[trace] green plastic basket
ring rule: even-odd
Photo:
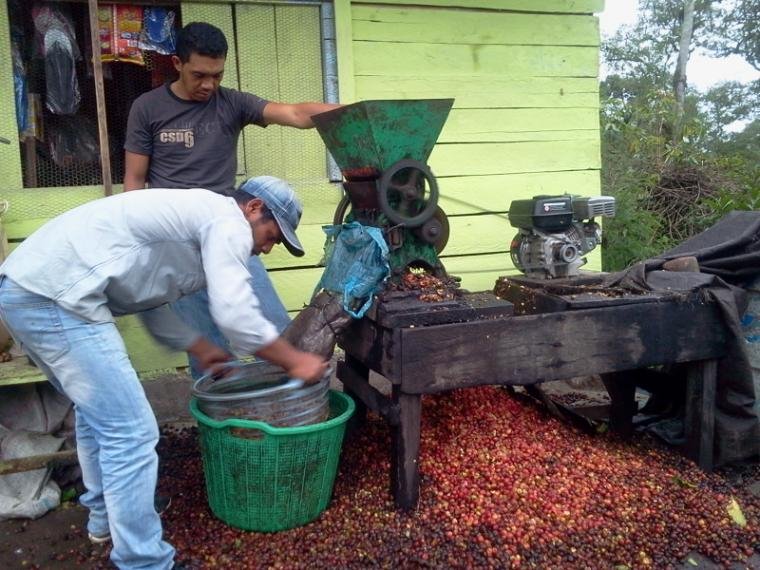
[[[195,399],[191,400],[190,409],[199,424],[200,441],[209,505],[214,515],[229,525],[246,530],[273,532],[301,526],[315,519],[327,506],[332,494],[346,423],[356,409],[353,400],[343,393],[330,390],[331,420],[317,424],[295,427],[274,427],[262,422],[237,419],[218,421],[210,418],[199,410]]]

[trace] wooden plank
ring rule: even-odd
[[[13,385],[47,381],[46,377],[39,368],[29,363],[28,358],[25,356],[15,357],[11,361],[0,364],[0,387]]]
[[[490,74],[506,77],[552,76],[557,77],[598,77],[598,49],[593,47],[466,45],[353,41],[356,75],[386,75],[417,76],[422,73],[427,76],[451,76],[477,74]]]
[[[372,0],[353,0],[353,5],[378,3],[404,5],[410,4],[419,5],[490,9],[499,10],[517,10],[531,12],[591,13],[602,12],[605,0],[419,0],[380,0],[380,2]],[[184,0],[183,4],[190,4],[200,2],[207,4],[227,4],[231,2],[250,5],[261,4],[275,4],[288,3],[293,0]],[[139,0],[140,3],[154,4],[157,0]],[[319,0],[296,0],[306,3],[315,3]]]
[[[599,31],[597,18],[587,15],[536,14],[436,8],[413,6],[404,7],[367,5],[357,4],[353,10],[353,40],[382,41],[407,43],[412,42],[442,44],[565,45],[599,45]]]
[[[270,254],[261,256],[262,261],[268,269],[278,269],[308,267],[317,267],[319,263],[323,258],[324,254],[325,233],[322,229],[322,224],[301,224],[297,231],[298,236],[304,248],[306,254],[302,257],[295,257],[290,254],[284,246],[276,246]]]
[[[3,216],[3,222],[10,240],[23,239],[49,219],[58,215],[72,208],[103,196],[103,189],[100,185],[81,187],[29,189],[3,188],[0,192],[0,197],[8,201],[10,205],[9,210]]]
[[[503,252],[508,250],[513,231],[508,222],[505,214],[482,214],[484,215],[449,216],[450,235],[448,243],[442,254],[448,256],[456,256],[488,253]]]
[[[698,463],[701,469],[710,472],[714,466],[715,405],[717,376],[717,360],[704,360],[689,364],[687,381],[685,422],[686,450],[687,454]]]
[[[55,452],[11,459],[0,460],[0,476],[10,474],[30,471],[45,468],[73,465],[78,463],[77,453],[76,449]]]
[[[10,25],[8,15],[8,2],[0,2],[0,52],[6,56],[0,59],[0,137],[10,140],[10,144],[0,144],[0,165],[2,165],[2,188],[23,188],[22,163],[20,148],[18,141],[18,128],[16,118],[16,109],[11,54]]]
[[[400,382],[395,360],[400,364],[400,359],[390,360],[397,342],[398,335],[391,330],[376,326],[368,319],[361,319],[353,322],[347,331],[340,337],[339,345],[348,355],[380,374],[392,383],[396,384]]]
[[[391,489],[397,506],[405,510],[409,510],[416,507],[419,497],[419,463],[421,408],[421,397],[417,395],[407,394],[400,391],[398,386],[393,386],[393,399],[399,407],[400,413],[400,424],[392,427],[391,434],[392,443],[391,462]]]
[[[336,34],[336,44],[338,68],[339,96],[340,101],[344,103],[351,103],[356,101],[353,43],[352,4],[350,0],[334,0],[334,7]]]
[[[610,397],[610,429],[625,437],[630,437],[633,432],[633,417],[637,411],[637,404],[635,398],[637,371],[624,371],[610,374],[602,374],[601,378]]]
[[[437,176],[440,194],[439,204],[449,217],[457,215],[487,212],[504,212],[508,210],[512,200],[532,198],[537,195],[554,195],[567,193],[588,196],[598,195],[600,191],[600,175],[598,170],[569,170],[565,171],[520,173],[498,175],[449,177]],[[510,229],[510,238],[513,233]]]
[[[429,163],[436,176],[463,176],[545,172],[592,169],[596,170],[600,169],[600,142],[596,139],[575,141],[529,142],[509,143],[485,143],[437,144],[433,150]]]
[[[89,0],[88,5],[90,36],[90,42],[96,99],[96,111],[98,127],[101,174],[104,194],[109,197],[113,192],[113,183],[111,169],[110,154],[104,86],[98,13],[98,0]]]
[[[412,0],[381,0],[383,4],[400,5],[410,5],[433,6],[496,10],[511,10],[529,12],[572,13],[589,14],[603,12],[604,0]],[[380,3],[365,0],[353,1],[353,4],[375,4]]]
[[[37,139],[33,136],[26,136],[24,139],[24,163],[25,167],[24,178],[24,185],[28,188],[35,188],[38,186],[37,165],[37,154],[36,150],[37,146]]]
[[[521,109],[455,109],[451,111],[437,143],[468,142],[510,142],[526,140],[599,140],[599,114],[597,108]]]
[[[133,366],[143,380],[149,379],[154,371],[162,370],[173,370],[187,366],[187,359],[185,353],[169,351],[154,341],[137,317],[133,316],[117,317],[117,327],[123,338]],[[43,382],[47,380],[44,374],[35,366],[29,364],[26,356],[21,356],[0,365],[0,386],[5,386],[35,382]]]
[[[396,99],[455,98],[454,108],[528,108],[581,107],[598,108],[599,104],[598,80],[594,77],[538,77],[531,75],[524,77],[502,77],[492,74],[459,74],[453,77],[429,74],[423,67],[414,76],[391,73],[383,75],[357,75],[355,79],[357,99]]]
[[[599,130],[591,128],[570,130],[548,129],[529,131],[511,131],[503,129],[497,124],[490,127],[486,124],[482,125],[470,124],[467,132],[454,133],[450,131],[441,133],[439,142],[444,143],[499,142],[511,143],[526,142],[556,142],[585,141],[596,141],[599,137]]]
[[[349,420],[347,429],[353,431],[365,424],[367,417],[367,406],[361,398],[351,391],[353,390],[344,384],[344,392],[350,396],[355,402],[355,410],[354,414]],[[344,361],[338,363],[338,371],[343,367],[351,371],[355,377],[364,382],[369,382],[369,368],[353,357],[349,354],[345,354]]]
[[[713,304],[664,302],[516,317],[504,319],[401,330],[402,387],[407,393],[425,393],[483,384],[528,384],[595,373],[600,374],[644,367],[667,362],[681,362],[722,357],[725,351],[726,336],[718,307]],[[700,335],[683,335],[684,330],[700,330]]]
[[[337,376],[352,397],[357,398],[370,409],[379,414],[391,425],[394,426],[399,424],[400,411],[399,406],[394,403],[391,399],[384,395],[375,388],[369,384],[368,379],[344,362],[338,362]]]
[[[391,329],[412,326],[425,326],[472,320],[507,317],[513,314],[513,304],[488,292],[466,294],[459,298],[435,303],[431,303],[419,300],[416,296],[403,293],[387,293],[379,297],[383,300],[377,303],[375,314],[369,318],[383,327]]]
[[[323,272],[323,268],[306,268],[304,269],[295,269],[269,272],[270,277],[281,299],[289,311],[300,311],[310,300],[313,292]]]
[[[452,257],[446,257],[445,252],[442,261],[448,274],[461,278],[461,287],[471,291],[492,291],[496,282],[500,276],[519,273],[512,265],[509,252],[505,251],[501,253]]]

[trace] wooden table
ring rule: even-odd
[[[398,507],[412,509],[418,502],[421,395],[480,385],[525,385],[601,373],[611,395],[611,426],[624,431],[629,428],[635,411],[634,386],[616,374],[660,364],[688,363],[688,377],[686,431],[686,452],[706,470],[712,469],[716,360],[726,353],[726,335],[718,307],[694,297],[683,299],[650,299],[647,303],[621,300],[608,306],[513,316],[485,315],[463,322],[414,326],[376,316],[356,321],[339,342],[347,357],[338,365],[337,376],[357,402],[357,419],[362,420],[368,407],[381,415],[392,427],[391,490]],[[391,396],[385,396],[368,383],[370,369],[385,377],[392,385]]]

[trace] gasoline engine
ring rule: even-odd
[[[511,225],[519,230],[511,243],[510,251],[513,264],[528,277],[538,279],[550,279],[575,276],[586,262],[585,255],[601,243],[601,228],[594,218],[615,216],[615,198],[606,196],[585,197],[568,195],[552,196],[541,195],[526,200],[516,200],[511,203],[508,218]]]

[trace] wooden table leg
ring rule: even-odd
[[[367,407],[360,397],[355,393],[344,383],[343,388],[344,392],[353,398],[356,406],[355,412],[348,424],[349,432],[358,428],[366,422],[367,412]],[[362,363],[357,359],[346,353],[345,360],[345,364],[353,373],[364,381],[369,382],[369,368]],[[338,368],[338,378],[340,381],[340,365]]]
[[[400,414],[399,426],[392,426],[391,489],[397,507],[406,510],[416,507],[419,497],[419,465],[421,406],[421,396],[406,394],[400,391],[399,387],[393,386],[393,401],[399,406]]]
[[[610,429],[625,437],[630,437],[633,432],[633,417],[637,410],[635,398],[635,383],[634,376],[637,371],[627,371],[616,373],[602,374],[601,378],[609,394],[611,402],[610,407]]]
[[[685,421],[684,429],[686,453],[697,462],[700,468],[708,472],[713,470],[714,457],[714,440],[715,404],[717,377],[717,360],[704,360],[690,363],[688,369]]]

